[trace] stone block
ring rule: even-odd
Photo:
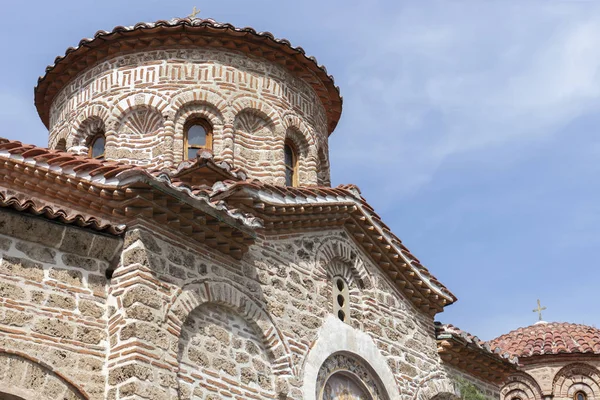
[[[0,237],[0,250],[4,251],[8,251],[12,242],[13,241],[7,238]]]
[[[79,300],[79,310],[82,315],[97,318],[101,318],[104,314],[104,308],[99,305],[95,302],[87,300]]]
[[[161,307],[162,303],[161,299],[158,293],[145,286],[140,285],[136,285],[131,288],[127,291],[123,297],[123,303],[124,307],[128,307],[137,302],[141,303],[153,308],[158,309]]]
[[[109,384],[114,386],[120,383],[124,382],[133,377],[137,378],[141,380],[146,380],[152,376],[152,371],[149,367],[138,364],[127,364],[127,365],[116,367],[109,372]]]
[[[157,325],[141,322],[135,322],[123,327],[120,334],[120,339],[124,341],[129,339],[134,338],[149,342],[163,349],[167,349],[169,344],[168,339],[168,335]]]
[[[52,247],[56,247],[61,241],[65,227],[57,223],[52,222],[39,217],[28,215],[24,213],[18,213],[2,209],[0,209],[0,232],[7,236],[29,241],[34,241],[40,244]]]
[[[113,237],[100,234],[95,234],[89,253],[89,256],[109,263],[113,261],[119,252],[122,247],[122,239],[118,237]]]
[[[62,252],[76,254],[82,256],[88,256],[94,236],[94,234],[86,230],[73,227],[68,227],[65,231],[62,241],[59,248]]]
[[[62,257],[62,261],[65,266],[80,268],[89,271],[98,272],[98,263],[95,259],[91,258],[84,257],[69,253],[65,253]]]
[[[13,311],[7,309],[4,315],[0,320],[0,323],[5,325],[22,327],[26,325],[31,321],[33,317],[32,315],[22,311]]]
[[[28,258],[45,263],[55,264],[56,251],[50,248],[32,243],[20,241],[17,241],[15,245],[16,249],[24,253]]]
[[[58,308],[66,310],[73,310],[76,304],[74,296],[68,295],[63,295],[54,293],[50,294],[46,306],[51,307]]]
[[[22,258],[4,256],[0,264],[0,273],[11,276],[20,276],[24,278],[36,281],[42,281],[44,277],[44,271],[41,264]]]
[[[81,326],[77,328],[76,339],[84,343],[91,344],[98,344],[104,339],[106,335],[104,331],[99,329],[87,327],[85,326]]]
[[[79,271],[52,267],[49,272],[49,277],[56,280],[71,286],[82,287],[82,273]]]
[[[47,318],[42,318],[37,321],[32,329],[38,333],[61,338],[72,338],[74,329],[72,325],[66,322],[57,319]]]
[[[95,292],[104,293],[106,292],[106,286],[108,282],[105,276],[98,275],[94,275],[90,274],[87,280],[87,284],[88,288]]]
[[[8,283],[4,282],[0,282],[0,297],[5,298],[9,298],[15,300],[24,300],[26,296],[25,291],[21,287]]]

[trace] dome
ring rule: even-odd
[[[489,342],[491,349],[497,349],[498,348],[520,358],[542,355],[573,354],[600,354],[600,330],[596,328],[584,325],[568,323],[554,323],[539,322],[533,325],[517,329],[499,337]]]
[[[45,126],[50,128],[51,106],[55,98],[80,73],[115,56],[137,51],[148,51],[152,49],[199,47],[217,47],[243,52],[252,56],[266,59],[287,69],[297,77],[307,82],[316,93],[326,111],[329,134],[333,131],[341,117],[342,99],[338,88],[324,66],[320,65],[314,57],[308,56],[301,47],[294,47],[286,39],[278,39],[268,32],[258,32],[251,28],[239,28],[227,23],[220,23],[211,19],[189,18],[176,18],[167,21],[163,20],[152,23],[141,23],[127,27],[119,26],[110,31],[98,31],[93,38],[87,38],[80,41],[78,46],[68,48],[64,56],[60,56],[55,59],[54,64],[47,67],[44,76],[40,77],[35,90],[35,105]]]
[[[249,178],[280,186],[330,186],[329,137],[341,116],[342,102],[339,90],[325,68],[303,50],[267,32],[258,32],[251,28],[239,28],[209,19],[184,18],[115,28],[111,31],[99,31],[91,38],[82,40],[77,47],[70,48],[48,68],[35,89],[35,103],[41,119],[48,128],[48,147],[90,157],[139,166],[152,170],[175,169],[183,162],[195,158],[199,150],[210,151],[217,163],[226,162],[231,168],[243,170]]]

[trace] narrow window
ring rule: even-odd
[[[98,159],[104,159],[105,147],[105,138],[103,133],[93,136],[89,143],[88,155],[93,158]]]
[[[581,391],[579,391],[575,393],[574,400],[587,400],[587,397],[585,393]]]
[[[203,149],[211,149],[212,145],[212,130],[209,123],[202,119],[195,119],[186,124],[184,137],[185,155],[185,159],[192,159],[196,158],[198,150]]]
[[[55,147],[56,150],[61,151],[66,151],[66,140],[63,138],[57,142],[57,143]]]
[[[286,140],[284,147],[285,176],[286,180],[286,186],[297,186],[297,158],[296,153],[294,147],[292,143]]]
[[[333,307],[334,314],[343,322],[349,322],[349,302],[348,287],[346,282],[341,276],[337,276],[333,278]]]

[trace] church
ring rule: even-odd
[[[342,96],[328,71],[302,49],[272,35],[193,16],[102,31],[70,48],[47,68],[35,87],[35,106],[48,132],[48,147],[36,147],[11,138],[0,138],[0,400],[84,400],[165,399],[424,400],[465,398],[468,387],[484,398],[506,400],[600,400],[600,331],[589,326],[541,321],[486,342],[454,326],[436,323],[436,316],[458,299],[394,235],[353,184],[331,187],[328,141],[342,115]]]

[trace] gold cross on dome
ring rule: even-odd
[[[545,308],[547,307],[542,307],[539,298],[537,301],[538,306],[537,308],[533,310],[533,312],[537,312],[539,315],[539,321],[542,321],[542,311],[547,309]]]
[[[192,13],[189,16],[188,14],[188,18],[196,18],[196,14],[197,16],[200,12],[200,10],[197,10],[195,6],[194,5]]]

